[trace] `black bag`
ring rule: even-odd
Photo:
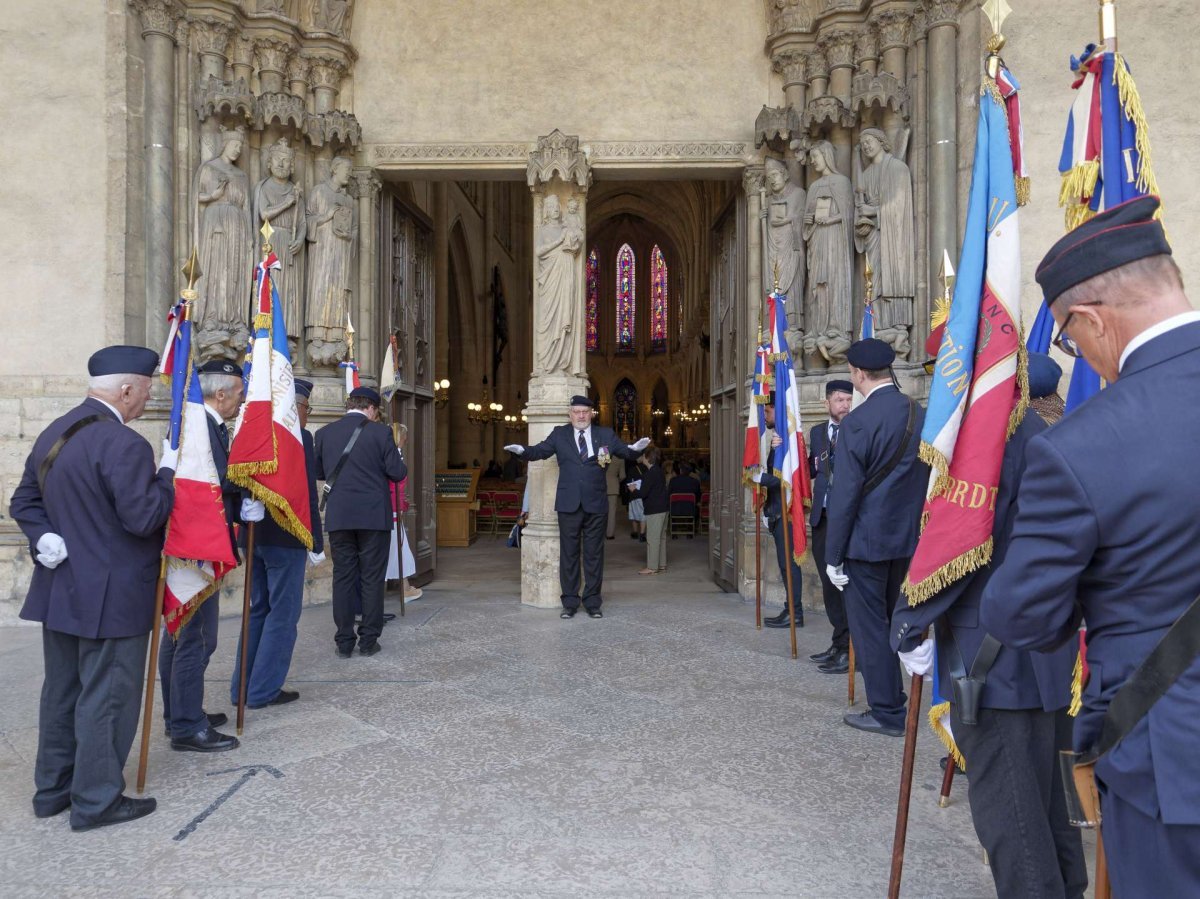
[[[508,535],[507,542],[507,546],[511,548],[519,548],[521,544],[521,525],[517,524],[514,524]]]

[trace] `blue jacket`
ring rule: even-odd
[[[309,499],[312,522],[313,553],[323,552],[323,539],[321,518],[319,508],[319,496],[316,485],[316,467],[313,435],[308,430],[301,429],[306,469],[306,479],[309,486]],[[303,549],[303,544],[295,537],[276,523],[268,512],[256,528],[256,545],[265,545],[290,548]],[[240,534],[240,542],[244,547],[245,539],[245,529]]]
[[[234,559],[242,557],[238,550],[238,532],[233,525],[241,523],[240,508],[243,497],[248,495],[241,487],[228,481],[227,475],[229,448],[221,437],[218,424],[211,414],[206,411],[206,421],[213,458],[222,491],[223,503]]]
[[[826,496],[829,485],[828,477],[831,463],[829,452],[828,421],[822,421],[810,430],[808,446],[809,456],[808,461],[810,478],[812,485],[812,504],[809,516],[810,527],[818,527],[825,513]]]
[[[399,482],[407,476],[407,466],[402,459],[388,427],[380,422],[368,422],[346,460],[328,497],[325,513],[325,524],[328,530],[370,530],[391,531],[393,519],[389,481]],[[315,436],[316,479],[325,480],[332,475],[355,429],[365,419],[360,413],[348,413],[340,419],[322,427]]]
[[[1030,442],[1015,524],[1006,557],[992,577],[981,600],[983,626],[1009,647],[1047,651],[1073,641],[1081,620],[1087,623],[1087,655],[1090,673],[1075,731],[1076,747],[1083,749],[1096,742],[1109,701],[1200,592],[1200,478],[1195,477],[1195,459],[1200,440],[1200,411],[1192,400],[1200,394],[1200,323],[1192,323],[1152,339],[1131,354],[1119,379]],[[1096,773],[1109,789],[1147,815],[1171,824],[1200,825],[1200,663],[1198,659],[1125,739],[1097,763]]]
[[[917,457],[925,410],[917,405],[909,444],[898,464],[875,489],[864,495],[865,482],[888,465],[904,438],[911,400],[893,386],[888,384],[877,390],[843,419],[839,433],[836,466],[827,505],[826,564],[838,565],[849,559],[874,562],[912,557],[918,535],[919,521],[929,477],[929,468]]]
[[[605,469],[598,464],[596,453],[606,446],[610,455],[635,462],[641,455],[622,442],[611,428],[591,425],[592,454],[584,462],[579,451],[575,429],[571,424],[556,426],[544,441],[526,448],[523,458],[529,461],[539,461],[555,456],[560,467],[554,508],[556,512],[572,513],[580,509],[592,514],[607,513],[607,499]]]
[[[105,404],[90,398],[49,425],[36,440],[18,487],[13,493],[9,510],[34,548],[45,533],[56,533],[64,539],[69,558],[52,570],[37,563],[20,618],[44,623],[49,630],[92,639],[122,638],[147,634],[151,629],[164,532],[174,499],[172,470],[157,471],[150,444],[134,430],[123,425]],[[64,446],[48,476],[44,496],[39,488],[36,473],[51,447],[72,423],[98,412],[109,419],[86,426]]]
[[[1016,511],[1017,492],[1024,471],[1026,446],[1033,437],[1046,430],[1046,424],[1031,410],[1006,444],[996,502],[996,512],[993,530],[993,556],[990,564],[960,579],[924,603],[911,608],[903,594],[893,614],[891,645],[896,651],[910,651],[920,643],[922,631],[945,615],[962,659],[965,670],[969,671],[987,632],[980,624],[980,600],[990,577],[1006,556]],[[988,674],[981,700],[981,707],[997,709],[1040,709],[1054,712],[1070,705],[1070,690],[1077,653],[1077,643],[1068,640],[1062,647],[1047,655],[1002,648]],[[948,685],[950,679],[949,655],[939,643],[938,659],[940,679]]]

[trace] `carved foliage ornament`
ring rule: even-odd
[[[927,24],[929,28],[933,28],[944,25],[952,25],[957,27],[958,23],[959,0],[927,0],[926,7]]]
[[[782,74],[785,88],[794,84],[807,83],[807,68],[808,56],[804,51],[792,49],[772,56],[772,67],[775,72]]]
[[[294,48],[286,42],[275,40],[260,40],[255,45],[256,54],[259,67],[261,71],[273,72],[282,74],[287,70],[288,57]]]
[[[856,62],[860,65],[864,62],[874,60],[878,57],[879,51],[877,33],[869,26],[856,34],[854,53]]]
[[[555,175],[568,184],[574,184],[586,192],[591,182],[591,170],[587,158],[579,146],[579,137],[566,135],[556,129],[549,134],[538,139],[536,148],[530,156],[526,171],[528,186],[532,189],[549,182]]]
[[[160,34],[175,39],[176,23],[183,17],[184,12],[177,0],[130,0],[130,5],[139,15],[142,25],[142,36],[145,37],[150,34]]]
[[[340,86],[341,80],[344,76],[348,68],[347,63],[343,59],[335,57],[314,57],[310,59],[311,65],[311,82],[314,88],[330,88],[336,91]]]
[[[374,170],[368,169],[358,169],[353,172],[351,177],[350,190],[351,195],[359,199],[371,199],[378,195],[382,187],[382,180]]]
[[[829,76],[829,63],[824,53],[820,50],[813,50],[808,53],[807,60],[807,68],[810,81],[820,79],[828,80]]]
[[[192,20],[192,33],[197,51],[201,54],[219,56],[223,60],[227,59],[227,50],[232,29],[231,24],[223,20],[211,18]]]
[[[290,93],[278,92],[269,92],[258,96],[258,122],[260,127],[265,127],[273,122],[303,130],[306,123],[306,112],[304,100]]]
[[[905,48],[909,45],[912,17],[908,12],[900,10],[893,10],[881,14],[873,20],[879,34],[880,49],[885,52],[891,49],[900,48]]]
[[[843,67],[854,67],[854,53],[856,34],[853,30],[845,29],[836,29],[820,34],[820,46],[827,58],[830,69],[835,69]]]

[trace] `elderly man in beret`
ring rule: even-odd
[[[612,429],[592,424],[594,403],[587,396],[577,395],[572,398],[569,409],[570,423],[554,428],[544,441],[532,446],[506,445],[504,449],[531,462],[556,457],[559,467],[555,507],[558,517],[560,540],[560,558],[561,618],[568,619],[576,614],[580,605],[580,570],[581,548],[584,581],[582,602],[590,618],[601,618],[604,545],[608,514],[605,469],[614,456],[634,463],[650,443],[649,438],[641,438],[630,446],[623,443]]]
[[[42,623],[45,676],[41,695],[33,809],[36,817],[50,817],[69,809],[72,830],[86,830],[133,820],[155,811],[155,799],[125,797],[123,770],[136,732],[164,533],[174,499],[174,459],[165,453],[161,468],[155,465],[151,445],[127,424],[143,415],[159,357],[143,347],[113,346],[98,351],[88,360],[89,386],[85,401],[50,424],[36,440],[18,487],[13,492],[9,512],[29,540],[35,568],[21,618]]]
[[[836,471],[826,504],[827,526],[825,552],[826,572],[834,585],[845,590],[847,618],[859,668],[863,675],[869,707],[866,712],[845,714],[843,722],[863,731],[897,737],[903,736],[906,700],[896,656],[889,644],[892,614],[916,541],[930,469],[917,457],[925,410],[898,390],[890,368],[896,356],[890,345],[873,338],[854,342],[847,353],[851,382],[864,401],[844,418],[839,433]]]
[[[1086,623],[1089,675],[1073,737],[1083,765],[1093,761],[1103,820],[1103,838],[1115,895],[1123,898],[1195,895],[1200,881],[1200,691],[1200,513],[1200,481],[1194,473],[1200,439],[1200,314],[1192,309],[1159,220],[1157,197],[1145,196],[1111,208],[1058,240],[1035,272],[1058,327],[1055,346],[1087,360],[1108,386],[1029,443],[1008,552],[988,583],[981,602],[981,625],[1006,646],[1021,650],[1052,651],[1075,640],[1081,621]]]
[[[347,396],[345,416],[321,428],[315,436],[316,479],[324,481],[322,504],[333,564],[333,614],[336,627],[335,640],[338,658],[351,658],[356,641],[360,655],[371,656],[382,650],[378,640],[384,624],[385,579],[393,520],[389,482],[401,482],[407,477],[407,466],[389,428],[378,420],[381,397],[372,387],[356,387]],[[361,604],[362,622],[355,632],[355,606]]]

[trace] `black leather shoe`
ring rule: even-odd
[[[68,795],[55,802],[47,805],[42,806],[34,805],[34,813],[36,817],[41,819],[53,817],[70,808],[71,802]]]
[[[339,647],[337,650],[337,657],[344,659],[348,659],[352,657],[353,653],[353,646],[346,648]]]
[[[383,620],[385,624],[395,619],[398,616],[394,613],[383,613]]]
[[[764,620],[764,625],[773,628],[790,628],[790,616],[785,612],[780,616],[774,618]],[[802,616],[798,615],[796,619],[796,627],[801,629],[804,625]]]
[[[862,731],[895,737],[904,737],[904,729],[887,726],[879,722],[870,712],[866,711],[861,713],[847,713],[843,718],[843,722],[849,726]]]
[[[151,798],[139,799],[123,796],[100,818],[93,822],[77,825],[72,823],[71,830],[78,832],[85,831],[101,827],[132,821],[150,814],[154,812],[157,804],[155,799]]]
[[[840,652],[826,662],[819,665],[818,669],[821,673],[830,674],[846,674],[849,670],[849,657],[848,652]]]
[[[560,618],[565,619],[569,619],[574,617],[578,610],[577,608],[564,608],[560,613]]]
[[[763,623],[768,626],[778,626],[778,622],[786,622],[788,618],[788,613],[786,607],[776,615],[764,618]]]
[[[228,723],[228,716],[224,713],[208,713],[206,716],[209,727],[214,728],[222,726]]]
[[[837,648],[831,644],[827,649],[819,653],[813,654],[809,656],[809,660],[818,663],[826,662],[835,657],[838,653]]]
[[[171,738],[171,748],[176,751],[219,752],[231,750],[238,747],[240,743],[236,737],[221,733],[210,727],[206,727],[197,733],[185,738]]]
[[[286,704],[299,699],[299,692],[281,689],[277,695],[271,700],[265,703],[254,705],[247,705],[251,709],[261,709],[269,706]]]
[[[373,656],[381,651],[381,645],[376,642],[366,646],[359,645],[359,654],[363,656]]]
[[[587,610],[588,618],[598,619],[603,617],[603,614],[601,610],[597,608],[598,609],[591,609]]]

